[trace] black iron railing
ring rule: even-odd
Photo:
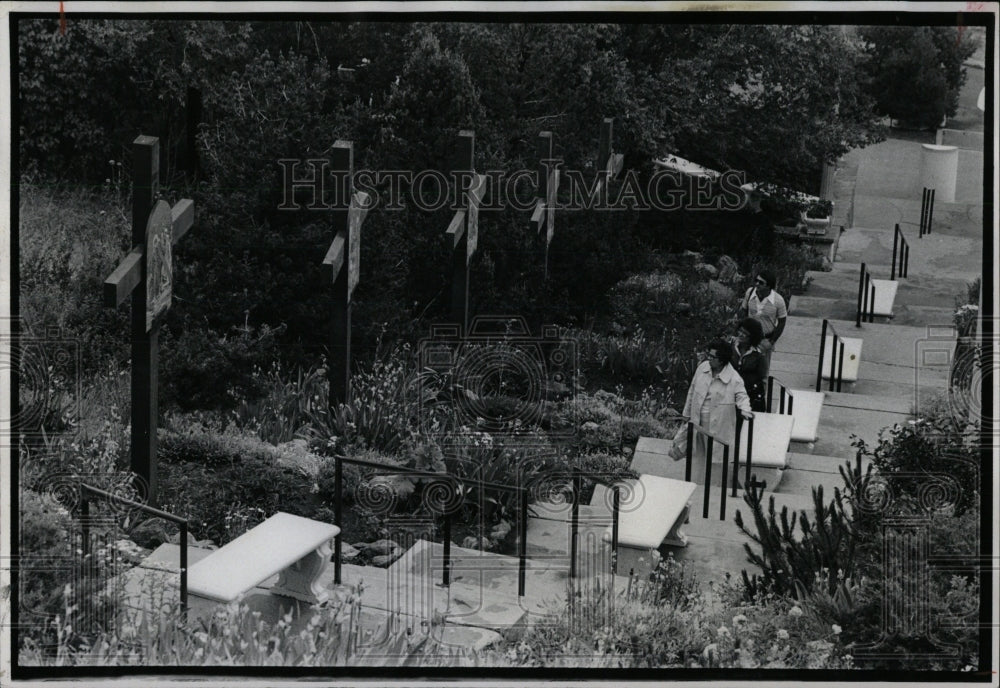
[[[861,263],[860,276],[858,289],[856,323],[856,327],[860,328],[862,322],[874,323],[874,315],[875,297],[876,289],[865,263]]]
[[[922,193],[922,199],[920,225],[920,237],[931,234],[932,229],[933,215],[934,209],[936,189],[929,189],[925,187]]]
[[[732,491],[732,496],[736,498],[738,486],[738,479],[740,464],[739,452],[741,440],[742,426],[747,424],[747,458],[745,468],[744,489],[750,489],[746,486],[756,485],[758,484],[752,472],[753,458],[754,419],[746,420],[741,415],[737,415],[737,421],[734,448]],[[762,484],[766,487],[766,482]]]
[[[909,246],[900,228],[899,222],[897,223],[894,230],[893,249],[891,275],[890,279],[895,280],[897,276],[897,255],[898,257],[899,269],[898,276],[905,279],[908,275]]]
[[[786,414],[786,398],[787,400],[787,415],[793,415],[793,404],[794,398],[789,389],[775,377],[768,375],[767,387],[766,410],[769,414],[773,412],[773,390],[776,383],[780,390],[779,397],[780,395],[779,414]]]
[[[394,474],[425,478],[450,483],[457,495],[461,495],[463,504],[467,502],[465,496],[465,484],[471,484],[483,491],[512,493],[518,495],[518,557],[519,561],[518,596],[524,596],[526,583],[528,500],[528,488],[524,486],[513,486],[476,479],[464,479],[450,474],[391,466],[340,456],[335,458],[335,519],[338,525],[343,524],[343,464],[347,463],[377,470],[385,474]],[[570,577],[575,577],[578,552],[579,506],[583,477],[602,482],[599,477],[574,469],[572,473],[572,493],[570,548]],[[443,547],[442,586],[450,586],[451,558],[451,526],[452,510],[442,508],[443,524],[442,531]],[[617,552],[620,497],[619,486],[613,486],[612,551]],[[341,529],[334,541],[334,582],[338,584],[342,582],[341,556],[343,532]]]
[[[845,346],[843,340],[836,331],[828,320],[824,319],[822,323],[819,358],[815,391],[819,393],[822,389],[822,382],[825,360],[827,332],[832,333],[831,355],[829,385],[829,391],[841,392],[843,377],[843,364],[845,352]]]
[[[85,483],[80,483],[80,511],[83,546],[83,555],[86,559],[90,554],[90,502],[93,497],[128,506],[139,510],[144,513],[175,523],[179,526],[180,560],[180,601],[182,613],[186,615],[188,607],[187,603],[188,595],[187,587],[188,573],[188,523],[186,519],[149,506],[113,494]]]
[[[693,421],[689,420],[687,430],[687,444],[685,470],[685,481],[690,482],[694,460],[693,449],[694,438],[696,433],[708,439],[705,460],[705,466],[703,512],[703,518],[709,518],[710,506],[712,464],[714,445],[717,443],[723,446],[722,477],[720,483],[720,520],[725,520],[730,448],[729,443],[723,441]],[[739,434],[739,426],[737,426],[737,443]]]

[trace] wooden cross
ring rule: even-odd
[[[327,369],[329,385],[328,403],[332,414],[338,404],[347,403],[350,397],[350,379],[351,301],[354,290],[359,280],[360,258],[360,230],[368,212],[371,197],[365,192],[353,192],[353,142],[338,140],[333,145],[330,157],[331,167],[336,180],[335,221],[336,234],[322,263],[331,267],[333,290],[331,339],[331,360]]]
[[[607,193],[607,188],[611,180],[618,176],[623,166],[624,155],[615,153],[612,147],[613,125],[613,118],[603,118],[600,135],[599,154],[596,163],[598,178],[596,188],[598,194]]]
[[[544,226],[546,231],[545,240],[545,276],[547,280],[549,246],[554,235],[554,219],[559,180],[559,171],[555,163],[553,147],[553,136],[551,131],[542,131],[539,135],[537,147],[537,154],[539,159],[537,196],[536,205],[530,220],[536,225],[536,231],[540,234]]]
[[[133,142],[132,250],[104,282],[104,306],[115,308],[131,294],[131,469],[137,476],[139,493],[151,504],[156,504],[158,489],[156,456],[158,408],[157,390],[158,338],[160,323],[170,304],[172,293],[172,247],[194,224],[194,203],[189,199],[183,199],[171,208],[163,199],[154,204],[158,188],[159,158],[159,143],[158,138],[140,135]]]
[[[478,243],[478,210],[485,192],[485,176],[474,173],[474,151],[475,135],[473,131],[463,130],[459,132],[458,144],[453,169],[458,179],[456,193],[462,206],[454,215],[446,231],[446,236],[451,237],[453,252],[453,273],[451,307],[452,319],[461,325],[463,333],[468,331],[469,317],[469,265]],[[469,188],[465,188],[463,177],[470,179]]]

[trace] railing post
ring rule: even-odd
[[[866,267],[866,263],[861,263],[858,291],[857,304],[856,327],[860,328],[862,320],[862,310],[864,301],[863,294],[865,285]],[[818,388],[817,391],[821,391]]]
[[[844,357],[845,353],[845,346],[843,341],[841,341],[839,350],[837,380],[837,386],[836,390],[839,394],[842,390]]]
[[[732,498],[737,496],[738,483],[739,463],[740,462],[739,451],[741,443],[741,436],[744,420],[741,414],[737,414],[736,431],[734,441],[733,466],[732,493]]]
[[[921,211],[919,227],[919,238],[923,237],[925,233],[926,218],[927,214],[928,190],[925,186],[922,190]]]
[[[519,597],[525,596],[526,578],[526,548],[528,509],[528,491],[524,486],[519,489],[520,514],[519,521],[519,570],[518,593]]]
[[[822,322],[819,360],[815,390],[815,392],[822,392],[822,376],[824,361],[826,335],[828,326],[828,322],[825,318]],[[831,375],[832,373],[832,362],[831,364]],[[858,325],[860,328],[860,320]]]
[[[81,526],[81,539],[82,537],[81,550],[84,564],[86,567],[88,558],[90,554],[90,506],[86,488],[81,485],[81,504],[80,508]]]
[[[725,520],[726,516],[726,506],[728,474],[729,454],[729,445],[724,445],[723,453],[722,476],[720,483],[721,488],[720,515],[720,520]]]
[[[896,222],[894,232],[891,271],[891,280],[896,280],[896,273],[897,253],[899,245],[899,237],[900,231],[899,224]]]
[[[909,249],[908,242],[906,242],[904,236],[903,257],[902,277],[908,277],[908,267]]]
[[[875,318],[874,310],[875,300],[876,287],[873,282],[869,278],[870,290],[870,301],[868,309],[868,323],[875,323],[874,317]]]
[[[931,189],[930,194],[929,201],[927,205],[927,230],[925,234],[931,234],[931,229],[934,225],[934,198],[937,194],[937,189]]]
[[[836,372],[834,363],[835,361],[836,352],[838,351],[839,335],[834,330],[831,351],[831,366],[829,382],[829,391],[834,391],[835,387]]]
[[[693,421],[689,421],[687,431],[687,446],[686,453],[685,476],[685,481],[690,483],[692,470],[693,452],[693,444],[694,426]]]
[[[709,509],[711,485],[711,476],[713,451],[715,440],[712,436],[706,434],[708,447],[707,450],[704,491],[703,518],[707,519],[709,515]]]
[[[769,414],[772,410],[773,386],[774,379],[773,376],[769,375],[767,382],[767,396],[766,409]]]
[[[443,534],[443,570],[442,587],[450,587],[451,527],[451,511],[446,511],[445,516]]]
[[[752,417],[748,422],[747,460],[746,461],[744,492],[752,487],[751,483],[753,435],[754,420]]]
[[[343,496],[342,492],[343,482],[343,463],[341,457],[335,457],[335,483],[334,487],[335,495],[335,502],[334,506],[336,525],[341,529],[335,537],[334,542],[334,582],[339,585],[342,581],[341,571],[342,539],[343,534],[342,529],[343,522],[342,515],[342,506]]]
[[[619,528],[620,498],[620,487],[616,484],[613,488],[612,541],[612,573],[617,575],[617,569],[618,557],[617,552],[618,548]]]
[[[779,406],[781,415],[785,413],[786,389],[784,385],[781,385],[780,396],[780,402]]]
[[[183,521],[179,524],[180,534],[180,599],[182,615],[186,618],[188,607],[188,596],[187,592],[188,572],[188,525],[187,521]]]
[[[856,473],[858,481],[860,481],[862,476],[862,460],[861,451],[860,449],[856,451]]]
[[[790,393],[789,392],[788,399],[788,415],[794,415],[793,412],[793,407],[794,397],[795,396]]]
[[[581,480],[578,472],[574,469],[573,476],[572,515],[570,551],[571,558],[570,565],[570,578],[575,578],[577,569],[576,565],[577,561],[579,517],[579,498],[581,487]]]

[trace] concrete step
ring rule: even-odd
[[[981,210],[962,205],[942,216],[939,206],[935,208],[932,234],[918,237],[918,227],[904,224],[900,226],[910,247],[909,278],[930,278],[937,274],[953,279],[970,281],[981,273],[983,264],[982,249],[983,228]],[[885,228],[850,228],[840,236],[837,254],[837,262],[866,264],[880,267],[884,272],[878,275],[888,277],[892,258],[894,224],[887,224]],[[919,221],[919,193],[912,221]],[[971,217],[979,217],[976,222]]]
[[[821,319],[826,318],[848,321],[855,321],[857,311],[855,297],[831,298],[815,296],[794,296],[789,306],[789,315]],[[939,307],[901,304],[897,297],[891,318],[883,316],[875,316],[875,324],[891,324],[897,326],[921,326],[929,323],[947,327],[951,322],[954,309]],[[867,327],[869,323],[864,323],[863,327]]]

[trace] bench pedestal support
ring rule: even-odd
[[[272,593],[292,598],[315,605],[329,598],[329,591],[322,586],[320,579],[330,561],[333,549],[331,541],[327,541],[279,573],[278,581],[271,590]]]
[[[663,541],[664,544],[672,546],[682,547],[686,547],[688,543],[686,537],[681,530],[682,525],[689,522],[690,503],[684,507],[680,515]]]

